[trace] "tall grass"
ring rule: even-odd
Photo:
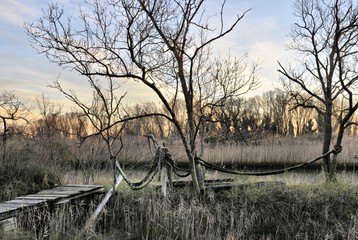
[[[189,192],[174,193],[168,198],[163,199],[155,191],[133,192],[118,194],[116,198],[112,200],[103,217],[98,223],[97,239],[356,239],[358,235],[358,219],[357,215],[358,199],[358,187],[345,185],[335,186],[325,185],[313,186],[304,186],[275,187],[250,187],[221,192],[208,192],[204,198],[200,200],[193,198]]]
[[[302,136],[298,137],[274,137],[262,139],[260,144],[252,145],[233,143],[228,143],[208,144],[204,146],[204,153],[203,158],[210,162],[222,165],[232,165],[242,167],[264,167],[290,165],[304,162],[313,159],[322,154],[322,141],[319,137]],[[8,152],[9,157],[21,159],[21,161],[14,161],[18,164],[22,164],[23,158],[28,158],[32,163],[61,168],[66,171],[76,170],[84,178],[84,182],[88,182],[93,181],[93,175],[103,170],[110,170],[111,166],[106,149],[97,139],[89,140],[80,146],[75,139],[58,139],[51,144],[54,145],[51,152],[56,157],[50,157],[49,152],[45,145],[39,142],[29,140],[20,142],[18,140],[12,141],[11,148]],[[126,137],[124,140],[124,146],[118,157],[119,162],[127,169],[146,170],[152,161],[152,155],[149,148],[147,139],[144,137]],[[343,144],[343,150],[338,156],[338,166],[343,167],[347,166],[354,168],[358,160],[358,150],[357,146],[358,138],[354,137],[345,137]],[[175,160],[179,162],[188,164],[187,157],[180,141],[169,139],[157,139],[160,144],[164,143],[170,150]],[[20,145],[22,149],[26,149],[25,154],[23,150],[16,150]]]
[[[271,164],[272,165],[288,165],[300,163],[316,158],[322,154],[322,143],[321,139],[304,137],[299,137],[295,138],[289,137],[283,138],[275,138],[267,139],[259,145],[227,144],[222,144],[214,146],[207,146],[205,150],[205,154],[204,158],[213,163],[224,164],[254,165],[258,166]],[[338,165],[355,165],[358,159],[358,152],[357,145],[358,139],[354,137],[349,137],[344,140],[343,144],[343,151],[338,156]]]
[[[85,203],[60,207],[52,215],[45,209],[42,213],[36,212],[26,215],[19,224],[23,228],[2,236],[6,239],[117,239],[230,239],[346,239],[358,239],[358,187],[353,185],[321,185],[259,186],[253,184],[227,191],[216,192],[208,191],[201,199],[193,198],[190,191],[185,189],[179,192],[174,192],[166,198],[161,197],[160,193],[152,188],[141,191],[122,191],[113,197],[98,221],[96,227],[86,232],[81,231],[84,221],[93,207],[89,207]]]
[[[319,136],[315,137],[309,136],[300,136],[298,137],[272,137],[261,140],[259,144],[254,145],[250,145],[235,143],[229,143],[207,144],[204,147],[204,153],[203,158],[209,162],[221,165],[232,165],[242,167],[261,167],[266,168],[272,166],[285,166],[301,163],[316,158],[322,154],[322,140]],[[126,139],[124,148],[119,160],[128,167],[132,167],[139,168],[147,165],[151,162],[151,157],[148,144],[145,138],[134,138]],[[345,137],[343,143],[343,150],[338,156],[338,165],[343,168],[348,166],[354,168],[358,161],[358,150],[357,145],[358,141],[358,137]],[[172,153],[176,160],[183,163],[187,163],[187,158],[184,150],[181,145],[180,141],[165,140],[158,140],[165,143]],[[320,165],[319,161],[316,166]]]
[[[248,188],[239,188],[219,193],[208,191],[202,199],[193,198],[189,189],[173,193],[164,199],[153,187],[133,193],[122,182],[120,191],[110,202],[92,232],[82,233],[81,228],[86,217],[83,211],[89,213],[86,203],[61,209],[54,214],[44,211],[42,215],[30,214],[20,224],[23,228],[6,236],[6,239],[34,239],[39,238],[62,239],[353,239],[358,238],[358,192],[357,179],[354,173],[339,174],[339,181],[345,183],[334,186],[321,184],[318,178],[323,177],[318,171],[313,180],[305,180],[305,175],[299,174],[292,179],[293,175],[259,178],[261,180],[280,180],[291,182],[284,187],[255,187],[249,184],[258,179],[251,177],[237,177],[236,180],[248,184]],[[65,145],[56,151],[56,163],[42,157],[45,149],[31,143],[15,144],[9,147],[9,160],[0,167],[1,201],[49,187],[59,183],[91,183],[110,185],[113,177],[106,168],[100,168],[101,164],[84,165],[79,169],[73,169],[67,164],[75,160],[107,161],[100,150],[95,158],[83,154],[80,150],[76,158],[62,150]],[[289,165],[305,161],[316,157],[321,154],[321,143],[320,139],[296,138],[273,138],[255,146],[237,144],[207,145],[204,157],[208,161],[223,165],[232,164],[252,164],[263,165],[267,163],[273,165],[277,163]],[[145,171],[151,160],[150,152],[145,138],[131,139],[121,153],[120,161],[126,163],[126,170],[132,170],[130,176],[135,179],[141,179],[141,169]],[[355,165],[358,154],[355,138],[347,138],[343,145],[343,150],[339,157],[339,164]],[[179,143],[171,142],[168,146],[177,160],[186,162],[185,154]],[[84,174],[88,169],[94,174],[90,178]],[[48,220],[46,224],[40,221],[44,217]],[[210,176],[210,178],[218,178],[224,176]]]
[[[6,158],[6,162],[0,162],[0,201],[10,200],[15,197],[37,192],[43,189],[51,188],[60,183],[61,179],[60,175],[56,172],[54,168],[41,162],[41,157],[35,149],[28,144],[10,146],[8,153],[8,157]]]

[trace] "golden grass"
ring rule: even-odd
[[[259,181],[284,181],[288,187],[277,191],[270,189],[250,189],[225,193],[224,196],[208,191],[204,202],[193,200],[190,193],[175,194],[167,200],[161,198],[159,193],[152,188],[137,192],[132,192],[124,181],[118,187],[119,195],[112,199],[99,223],[100,232],[94,230],[92,239],[111,239],[119,236],[128,237],[138,237],[142,239],[159,238],[167,236],[185,239],[212,239],[223,236],[227,239],[257,239],[257,237],[268,239],[287,237],[299,239],[309,236],[320,237],[324,236],[341,237],[345,239],[353,239],[358,236],[358,221],[355,215],[347,212],[357,208],[358,177],[351,171],[337,173],[340,185],[331,189],[324,184],[324,176],[321,171],[309,172],[294,172],[271,176],[259,177],[235,176],[208,170],[206,178],[214,179],[232,177],[239,183],[253,183]],[[321,154],[321,143],[320,139],[298,138],[272,138],[264,141],[259,145],[222,144],[216,146],[206,145],[204,159],[214,163],[226,165],[238,163],[255,163],[259,165],[267,163],[283,163],[289,165],[307,161]],[[134,182],[142,179],[149,167],[151,156],[145,137],[128,141],[119,156],[120,163],[125,163],[128,175]],[[97,164],[75,170],[68,167],[60,168],[61,162],[50,167],[58,169],[62,184],[98,184],[108,187],[112,184],[112,172],[108,169],[99,169]],[[60,225],[58,220],[54,219],[47,233],[55,238],[78,239],[79,229],[76,227],[67,229],[77,210],[73,210],[73,216],[64,216]],[[357,138],[346,138],[343,144],[343,150],[339,155],[339,164],[355,165],[358,157]],[[186,162],[186,157],[179,142],[166,143],[175,158]],[[30,148],[19,150],[18,156],[26,157],[27,161],[40,164],[39,158],[35,161],[38,152]],[[16,158],[20,167],[24,162],[23,158]],[[17,236],[27,237],[27,232],[19,232]],[[64,162],[69,161],[65,157],[57,156]],[[104,161],[107,157],[103,155],[98,159]],[[154,184],[160,183],[156,176]],[[342,211],[336,211],[335,206],[339,207]],[[263,226],[263,232],[256,226]],[[43,169],[48,164],[44,160]],[[320,213],[330,210],[326,215]],[[301,220],[308,221],[305,226]],[[292,232],[287,224],[292,225]],[[332,216],[332,221],[326,218]],[[29,240],[34,235],[29,234]]]
[[[307,161],[321,155],[321,150],[322,144],[320,139],[311,139],[306,137],[294,138],[274,138],[263,141],[260,145],[222,144],[215,146],[206,145],[204,159],[210,162],[229,167],[235,167],[238,163],[242,169],[247,165],[254,166],[261,170],[259,166],[268,166],[275,167],[275,164],[289,166]],[[129,177],[134,181],[139,181],[144,177],[150,165],[151,159],[150,152],[145,138],[134,138],[131,142],[126,144],[123,150],[119,155],[119,162],[126,164],[126,171]],[[324,182],[324,175],[318,166],[322,163],[318,161],[316,171],[303,173],[301,172],[292,172],[273,176],[257,177],[237,176],[208,170],[206,174],[206,179],[233,178],[239,182],[256,181],[282,181],[293,184],[300,183],[315,184]],[[102,170],[96,169],[84,169],[76,171],[72,170],[65,173],[62,180],[63,184],[71,183],[86,184],[98,184],[106,186],[110,186],[113,178],[111,170],[106,169]],[[350,137],[345,139],[343,146],[343,150],[339,155],[338,160],[338,164],[342,166],[347,165],[355,165],[358,159],[357,138]],[[187,162],[185,154],[182,150],[180,142],[170,142],[166,144],[170,149],[175,159],[178,159],[183,162]],[[358,182],[354,172],[338,172],[338,180],[347,183],[356,183]],[[156,185],[158,182],[157,176],[155,177]],[[120,186],[126,185],[123,181]],[[91,171],[91,177],[88,176]],[[191,180],[188,176],[187,180]]]
[[[316,158],[322,154],[322,141],[319,139],[310,139],[303,137],[295,138],[288,137],[284,138],[274,138],[266,140],[260,145],[227,144],[219,145],[215,147],[207,146],[205,149],[205,154],[204,158],[211,162],[222,164],[227,163],[281,163],[294,164],[304,162]],[[357,147],[358,139],[353,137],[344,139],[343,145],[343,151],[340,153],[338,158],[339,164],[355,163],[358,159],[358,151]]]
[[[290,165],[305,162],[315,158],[322,154],[322,139],[315,137],[302,136],[298,137],[273,137],[262,140],[261,143],[256,145],[252,144],[250,145],[233,143],[211,144],[204,145],[204,152],[203,159],[212,163],[223,165],[233,164],[243,165],[248,164],[260,166],[260,164],[268,165],[271,164],[277,164]],[[126,140],[123,150],[118,157],[122,164],[127,164],[131,166],[141,165],[144,161],[147,163],[151,161],[151,155],[146,138],[135,138]],[[355,166],[358,161],[358,150],[357,145],[358,141],[358,137],[346,137],[343,142],[343,150],[338,156],[338,164]],[[170,141],[160,140],[159,142],[164,142],[169,149],[176,160],[182,162],[187,163],[187,158],[180,141]]]

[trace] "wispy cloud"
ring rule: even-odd
[[[92,93],[87,80],[76,73],[63,70],[56,65],[51,63],[43,56],[36,55],[36,51],[32,49],[27,39],[23,26],[25,21],[29,22],[36,21],[51,0],[0,0],[0,8],[2,12],[0,16],[0,87],[14,90],[25,99],[34,99],[42,93],[48,94],[53,100],[58,101],[67,106],[72,105],[59,91],[46,87],[58,78],[66,89],[70,89],[76,91],[81,99],[91,98]],[[263,62],[259,73],[263,82],[260,92],[271,88],[278,78],[277,67],[277,60],[285,60],[288,56],[284,46],[292,19],[290,6],[293,2],[285,0],[244,0],[240,1],[230,0],[226,9],[228,15],[224,15],[227,23],[233,22],[239,13],[244,11],[251,7],[253,8],[240,22],[235,30],[215,45],[215,51],[224,56],[230,50],[231,55],[240,56],[248,52],[249,60]],[[123,92],[128,91],[125,101],[133,103],[150,101],[159,102],[158,98],[142,84],[128,82],[123,88]],[[60,0],[59,7],[63,6],[68,14],[74,17],[78,14],[78,8],[84,0]],[[208,8],[214,5],[215,1],[208,1]],[[218,12],[216,8],[209,11]]]
[[[1,1],[0,2],[0,9],[2,9],[0,16],[0,20],[5,22],[8,24],[10,24],[22,27],[25,21],[34,17],[38,15],[39,14],[41,9],[36,8],[31,6],[27,1],[15,0],[3,0]]]

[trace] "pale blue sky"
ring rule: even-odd
[[[66,105],[70,103],[57,91],[47,86],[58,78],[66,87],[76,90],[83,96],[90,96],[91,92],[87,86],[86,78],[80,77],[77,73],[62,69],[55,64],[51,63],[42,55],[37,55],[36,50],[31,47],[23,26],[25,21],[30,22],[35,21],[41,14],[41,10],[47,7],[49,0],[0,0],[0,7],[2,13],[0,17],[0,81],[1,89],[13,90],[24,101],[31,100],[44,93],[54,100]],[[236,29],[227,37],[219,42],[214,46],[224,54],[230,49],[231,54],[239,56],[247,52],[251,61],[259,60],[262,64],[259,74],[263,82],[261,88],[255,92],[259,94],[278,85],[277,60],[284,62],[289,58],[284,44],[289,41],[288,35],[291,26],[294,21],[293,12],[293,0],[228,0],[226,12],[228,21],[249,8],[253,8],[238,25]],[[147,89],[138,85],[134,86],[135,91],[130,91],[134,87],[130,85],[126,101],[140,101],[155,100],[148,93]],[[66,11],[71,11],[76,15],[80,0],[59,0],[59,4],[64,6]],[[218,0],[208,0],[208,10],[212,12],[211,5]]]

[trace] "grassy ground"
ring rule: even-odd
[[[217,192],[209,191],[200,199],[194,198],[189,190],[185,189],[179,192],[174,192],[166,198],[161,197],[158,191],[151,189],[136,192],[123,190],[111,199],[104,213],[98,221],[96,228],[86,233],[81,232],[76,225],[65,226],[63,222],[69,222],[75,213],[71,215],[61,215],[62,219],[52,220],[46,234],[49,239],[193,239],[305,239],[358,239],[358,187],[346,184],[342,185],[330,185],[322,184],[313,186],[301,184],[302,185],[278,186],[263,186],[249,185],[228,191]],[[20,236],[24,239],[34,239],[33,232],[19,231],[5,237],[15,239]]]
[[[154,192],[120,194],[112,202],[106,215],[99,224],[99,228],[105,232],[97,237],[101,238],[114,239],[119,236],[125,239],[354,239],[358,237],[357,213],[358,201],[358,187],[346,185],[330,186],[326,185],[312,186],[302,186],[272,187],[248,187],[217,193],[209,191],[201,201],[192,197],[190,192],[182,192],[174,194],[166,199],[161,198]]]
[[[153,187],[137,192],[130,191],[124,182],[119,186],[117,195],[113,197],[92,232],[82,235],[80,223],[73,223],[71,219],[77,219],[79,209],[71,209],[51,219],[45,234],[49,239],[222,239],[358,239],[358,181],[354,171],[343,171],[338,175],[339,183],[335,185],[326,185],[321,171],[305,173],[301,172],[264,177],[234,177],[236,182],[248,184],[248,188],[239,188],[219,193],[208,191],[202,199],[193,198],[189,190],[172,193],[164,200]],[[34,149],[32,145],[27,145],[9,154],[10,160],[1,167],[1,186],[0,193],[3,200],[52,186],[59,183],[100,184],[110,187],[112,175],[109,170],[100,168],[95,164],[71,170],[65,163],[73,161],[69,157],[68,151],[64,151],[66,155],[57,155],[56,162],[42,160],[43,150]],[[315,158],[321,151],[320,141],[316,139],[273,139],[256,146],[230,144],[206,147],[205,160],[222,165],[234,165],[238,162],[245,164],[254,163],[258,165],[266,163],[273,165],[279,162],[289,165]],[[148,161],[150,154],[145,140],[136,142],[135,147],[126,146],[120,156],[120,160],[127,163],[130,179],[140,180],[146,172]],[[355,165],[358,153],[356,146],[356,139],[350,137],[343,145],[343,151],[339,156],[340,164]],[[20,229],[2,239],[35,239],[34,230],[36,226],[28,230]],[[258,187],[249,184],[258,181],[285,181],[285,187]],[[181,149],[174,142],[169,146],[176,159],[184,159]],[[234,176],[209,171],[207,177],[214,179]]]

